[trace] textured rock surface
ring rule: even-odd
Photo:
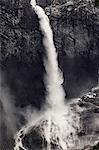
[[[73,147],[72,150],[98,150],[99,148],[99,110],[99,86],[98,89],[90,92],[80,98],[79,98],[78,102],[75,98],[75,102],[72,102],[71,105],[71,109],[73,110],[74,114],[75,112],[79,114],[80,118],[80,128],[78,131],[78,140],[76,143],[76,147]],[[23,136],[24,137],[22,141],[23,141],[24,146],[30,150],[38,150],[47,149],[47,143],[46,139],[44,135],[44,129],[47,128],[48,122],[48,120],[45,120],[43,119],[38,122],[34,126],[27,135]],[[56,124],[55,125],[52,121],[51,131],[55,131],[54,132],[50,134],[52,136],[50,140],[51,140],[51,150],[62,150],[59,139],[58,140],[57,134],[57,128],[59,131],[59,129]],[[54,135],[52,134],[55,134],[55,136]],[[67,149],[69,150],[69,148]]]
[[[41,0],[43,1],[38,0],[38,4],[42,6],[45,10],[50,19],[54,34],[54,39],[56,47],[58,51],[59,57],[59,63],[62,70],[64,74],[65,79],[64,86],[67,92],[67,96],[70,97],[78,96],[84,91],[97,84],[97,80],[98,67],[99,49],[99,42],[98,44],[99,36],[99,12],[98,8],[94,7],[94,2],[90,1],[91,2],[85,0],[79,1],[80,0],[75,1],[59,0],[53,1],[47,0]],[[42,36],[39,30],[38,18],[33,11],[28,0],[22,1],[24,0],[18,1],[8,1],[2,0],[1,5],[1,34],[0,32],[1,38],[1,58],[0,58],[3,69],[5,73],[10,75],[7,78],[9,86],[13,86],[13,92],[16,92],[15,87],[21,91],[22,87],[25,90],[22,86],[25,81],[28,86],[28,81],[31,82],[28,78],[32,78],[27,74],[26,70],[29,70],[29,74],[31,74],[33,80],[36,85],[37,89],[39,88],[35,80],[37,76],[37,78],[41,84],[40,90],[43,96],[43,88],[44,90],[43,79],[40,78],[43,77],[44,70],[43,63],[44,49],[42,43]],[[30,89],[36,92],[30,83]],[[18,79],[17,85],[13,82]],[[26,77],[22,80],[22,75]],[[26,99],[26,97],[23,93],[24,99]],[[17,95],[19,96],[20,94],[18,91]],[[80,90],[78,89],[80,85]]]
[[[67,92],[67,96],[74,97],[78,92],[78,95],[84,90],[96,85],[97,79],[98,66],[99,50],[99,42],[98,44],[99,36],[99,13],[98,9],[94,7],[94,2],[84,1],[85,0],[79,1],[71,1],[67,2],[67,0],[61,1],[60,0],[52,1],[48,0],[48,1],[43,0],[41,1],[38,0],[38,4],[40,4],[44,8],[50,19],[54,34],[54,38],[55,44],[59,54],[59,62],[61,67],[64,74],[65,80],[64,85]],[[5,72],[9,72],[11,79],[13,75],[14,80],[18,80],[20,84],[28,81],[22,81],[21,76],[22,72],[26,77],[25,69],[30,70],[31,77],[34,76],[34,72],[39,78],[38,69],[42,77],[44,70],[43,65],[43,61],[44,49],[42,43],[42,38],[41,34],[39,30],[38,18],[33,11],[28,0],[23,1],[8,1],[2,0],[1,5],[1,31],[0,36],[1,34],[1,57],[0,59]],[[15,83],[9,83],[11,85],[20,89],[20,85],[16,85]],[[44,88],[43,81],[39,81],[42,85],[41,88]],[[81,88],[80,91],[78,90],[79,84]],[[77,92],[72,89],[75,87]],[[83,78],[85,82],[81,82]],[[32,68],[35,68],[34,71],[32,71]],[[16,76],[12,73],[15,72]],[[10,78],[8,78],[9,82],[10,82]],[[33,78],[35,82],[35,77],[33,77]],[[33,63],[35,65],[32,67]],[[14,68],[19,68],[15,70]],[[18,74],[18,69],[19,69],[19,73]],[[13,79],[11,82],[14,82]],[[75,81],[78,80],[78,83]],[[65,85],[68,84],[68,86]],[[81,77],[82,74],[82,79]]]
[[[16,105],[20,107],[24,107],[30,104],[38,108],[40,108],[45,98],[45,88],[43,80],[45,71],[43,64],[43,58],[45,50],[42,44],[42,36],[39,27],[38,19],[31,7],[29,0],[2,0],[0,4],[0,13],[1,17],[0,26],[0,44],[1,48],[0,65],[4,77],[4,81],[7,86],[11,89],[11,93],[16,98],[14,98]],[[99,10],[95,3],[90,0],[90,2],[85,0],[69,0],[71,1],[63,0],[37,0],[38,4],[42,6],[45,10],[50,19],[51,25],[53,29],[54,35],[54,40],[59,56],[58,54],[59,65],[62,70],[64,74],[65,81],[64,82],[64,87],[67,94],[67,98],[74,97],[78,97],[80,94],[85,93],[92,87],[96,85],[98,81],[99,51]],[[2,130],[4,134],[3,144],[1,150],[6,150],[5,145],[10,150],[10,149],[5,141],[6,133]]]
[[[57,49],[60,53],[66,53],[67,56],[72,57],[73,57],[77,55],[81,55],[83,57],[88,57],[92,59],[94,59],[99,55],[98,50],[99,46],[98,42],[99,34],[99,24],[97,8],[94,7],[94,3],[83,0],[80,2],[79,0],[75,1],[71,1],[67,2],[67,0],[59,1],[60,0],[53,1],[51,2],[50,0],[46,1],[43,0],[41,1],[38,0],[38,4],[39,4],[44,7],[46,12],[49,16],[52,24],[52,27],[54,31],[55,42]],[[34,57],[37,56],[37,50],[41,51],[41,37],[39,29],[38,21],[36,16],[31,8],[31,7],[28,0],[22,1],[8,1],[2,0],[1,7],[1,27],[2,33],[1,31],[2,46],[2,55],[3,59],[7,57],[12,54],[13,55],[17,57],[28,57],[33,55]],[[24,51],[24,56],[23,54]],[[28,54],[29,56],[26,55]]]

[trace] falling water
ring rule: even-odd
[[[58,67],[57,55],[55,46],[54,45],[53,38],[53,34],[50,24],[49,20],[43,9],[39,6],[35,6],[35,8],[33,4],[31,1],[32,7],[33,7],[35,11],[38,16],[40,27],[41,30],[43,35],[43,44],[46,50],[46,53],[47,57],[44,61],[45,68],[46,72],[46,78],[45,76],[46,80],[45,78],[47,93],[47,102],[53,107],[54,104],[57,105],[61,103],[61,105],[63,105],[62,103],[64,102],[65,94],[62,86],[63,80],[62,74]]]
[[[63,81],[63,77],[61,72],[59,68],[58,67],[57,54],[56,49],[54,45],[53,38],[53,34],[48,17],[47,16],[42,8],[36,4],[35,0],[31,0],[31,3],[32,7],[37,15],[38,16],[40,28],[43,36],[43,44],[45,48],[46,52],[46,57],[44,60],[44,64],[46,72],[45,81],[46,89],[47,93],[46,100],[46,106],[47,110],[44,113],[43,118],[40,114],[40,116],[37,121],[32,122],[30,119],[27,124],[27,125],[20,130],[16,135],[15,140],[15,145],[14,150],[19,150],[19,146],[20,147],[25,150],[28,150],[23,146],[22,141],[22,139],[30,130],[34,126],[43,119],[40,118],[47,120],[47,125],[44,129],[43,133],[45,138],[47,142],[47,150],[50,150],[51,148],[51,142],[56,141],[54,140],[59,139],[57,142],[63,150],[69,150],[69,147],[72,147],[73,141],[73,135],[71,138],[70,134],[73,133],[75,133],[75,131],[73,127],[73,123],[72,116],[68,107],[64,105],[66,104],[64,103],[65,97],[65,93],[62,85]],[[51,125],[54,124],[53,126]]]

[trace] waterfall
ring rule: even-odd
[[[31,2],[32,6],[35,11],[36,15],[37,14],[39,21],[40,28],[43,35],[43,44],[45,48],[47,57],[48,58],[44,59],[44,63],[46,72],[45,81],[47,92],[47,103],[51,105],[53,107],[55,105],[61,105],[59,104],[63,105],[65,96],[65,94],[62,86],[63,80],[62,74],[58,67],[57,55],[55,46],[54,45],[53,38],[53,34],[50,24],[49,20],[43,9],[39,6],[35,6],[33,2],[35,2],[32,0]]]
[[[74,133],[74,137],[75,137],[75,130],[73,127],[73,122],[72,118],[73,116],[68,108],[68,106],[65,106],[64,99],[65,101],[65,93],[62,85],[63,81],[63,78],[62,73],[59,68],[58,65],[57,54],[53,39],[53,34],[48,17],[40,6],[36,5],[36,1],[35,0],[31,0],[31,4],[33,9],[37,15],[39,20],[40,29],[42,33],[43,37],[43,44],[45,48],[46,52],[46,58],[44,58],[44,64],[46,72],[45,78],[44,79],[46,87],[47,94],[46,99],[46,106],[48,110],[45,111],[43,115],[40,115],[36,121],[29,120],[26,126],[25,126],[19,131],[17,133],[15,137],[15,145],[14,150],[19,150],[19,146],[20,147],[25,150],[28,150],[26,149],[25,149],[22,143],[22,139],[32,128],[37,122],[41,123],[42,118],[46,120],[47,120],[47,126],[42,127],[44,128],[43,134],[47,142],[47,150],[51,150],[51,142],[55,141],[56,140],[60,147],[64,150],[69,150],[69,147],[72,147],[73,141],[73,134],[72,134],[72,137],[71,134],[72,133]]]

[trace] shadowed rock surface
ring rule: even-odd
[[[11,89],[11,93],[14,97],[15,105],[18,107],[23,108],[31,104],[37,108],[37,110],[41,108],[45,100],[45,91],[44,78],[45,70],[43,64],[43,59],[45,52],[42,42],[42,37],[41,32],[39,29],[39,24],[38,19],[36,15],[32,9],[29,0],[2,0],[0,4],[1,23],[0,34],[0,41],[1,49],[0,64],[1,72],[3,73],[4,79],[5,84]],[[82,0],[69,0],[71,1],[63,0],[37,0],[38,4],[44,8],[46,13],[49,17],[54,34],[54,40],[58,53],[59,66],[63,72],[64,78],[64,87],[67,94],[67,99],[78,97],[84,93],[86,93],[93,87],[97,85],[98,81],[99,54],[99,13],[98,2]],[[98,109],[93,108],[93,106],[86,101],[83,106],[90,108],[90,110],[86,110],[82,117],[85,121],[87,116],[91,117],[93,116],[93,118],[98,116]],[[3,139],[0,138],[1,142],[0,149],[3,150],[10,150],[9,138],[5,140],[6,134],[4,125],[0,125],[2,129],[2,135]],[[89,126],[87,134],[89,134],[91,130]],[[79,105],[83,105],[82,101]],[[98,99],[95,100],[98,102]],[[92,116],[90,116],[91,112]]]
[[[99,110],[99,87],[95,90],[89,92],[80,98],[79,98],[78,102],[75,98],[75,101],[71,103],[71,109],[75,112],[79,114],[80,118],[80,128],[77,133],[78,135],[78,140],[74,142],[76,142],[76,146],[71,148],[73,150],[98,150],[99,148]],[[47,149],[47,143],[46,139],[44,135],[44,130],[47,126],[48,124],[48,120],[43,120],[43,119],[38,122],[34,126],[27,135],[23,136],[24,137],[22,141],[23,141],[24,147],[30,150],[43,150],[44,148]],[[62,150],[58,137],[54,139],[54,136],[51,132],[51,135],[53,135],[50,140],[51,140],[51,150]],[[52,128],[53,128],[57,129],[58,127],[52,121]],[[54,135],[57,135],[57,131],[56,134]],[[71,135],[72,137],[72,134]]]
[[[80,0],[75,1],[71,1],[67,2],[67,0],[62,0],[64,1],[58,0],[53,1],[47,0],[49,1],[43,0],[41,1],[37,0],[38,4],[44,8],[50,19],[54,34],[54,41],[58,52],[59,60],[59,65],[63,72],[65,80],[64,82],[64,86],[66,90],[68,97],[72,97],[79,96],[83,92],[96,85],[98,76],[97,77],[99,63],[98,58],[99,60],[99,41],[98,43],[99,37],[99,8],[95,7],[95,3],[91,1],[90,2],[85,0],[79,1]],[[30,89],[33,91],[40,91],[39,95],[43,95],[44,86],[43,81],[43,75],[44,71],[43,60],[44,53],[45,51],[42,42],[42,36],[39,27],[38,19],[36,15],[32,9],[29,0],[22,1],[18,1],[12,0],[14,1],[8,1],[2,0],[1,5],[1,56],[0,60],[5,74],[10,74],[6,78],[8,84],[12,89],[13,93],[19,96],[20,95],[19,90],[24,96],[22,99],[26,100],[29,95],[29,92],[27,92],[27,97],[24,93],[28,87],[28,82],[31,82]],[[34,94],[33,94],[31,103],[36,103],[36,99]],[[34,88],[32,83],[36,84],[37,90]],[[17,85],[13,82],[18,79]],[[38,87],[36,80],[40,83]],[[37,104],[33,104],[40,108],[40,104],[37,106]],[[16,88],[19,89],[16,94]],[[24,83],[26,83],[26,87],[24,87]],[[36,97],[40,100],[41,98]],[[25,105],[24,103],[21,105]]]

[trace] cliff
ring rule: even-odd
[[[15,105],[20,108],[24,108],[26,106],[31,104],[37,108],[40,109],[45,100],[45,92],[44,77],[45,71],[43,63],[43,59],[45,55],[45,51],[42,42],[42,35],[39,29],[39,24],[38,19],[36,15],[32,9],[29,0],[2,0],[0,4],[1,26],[0,31],[0,45],[1,47],[0,68],[4,78],[4,83],[11,91],[11,93],[14,97]],[[67,99],[77,97],[84,93],[86,93],[93,87],[97,85],[98,81],[99,54],[99,9],[97,5],[98,2],[93,0],[37,0],[37,3],[43,7],[50,20],[54,35],[54,41],[58,52],[58,56],[59,66],[63,72],[64,80],[64,87],[67,95]],[[5,143],[7,144],[5,137],[7,136],[4,130],[4,125],[2,125],[4,137],[2,146],[8,147],[9,144],[6,146]],[[87,113],[85,113],[85,117]]]

